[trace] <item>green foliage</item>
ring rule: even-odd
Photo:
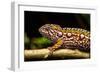
[[[49,47],[47,46],[51,44],[51,41],[44,37],[39,37],[29,38],[25,32],[24,39],[24,45],[25,49],[37,49],[47,47]]]
[[[24,45],[25,49],[29,49],[30,47],[30,40],[26,33],[24,35]]]
[[[43,48],[46,47],[51,44],[51,41],[44,37],[39,37],[37,38],[33,38],[31,46],[32,50],[33,49]]]
[[[27,35],[26,34],[25,32],[24,39],[24,43],[27,44],[30,42],[30,41]]]

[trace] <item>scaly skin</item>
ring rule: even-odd
[[[45,37],[46,37],[51,40],[54,44],[53,46],[47,48],[51,51],[52,54],[53,52],[53,51],[59,48],[59,47],[68,48],[74,49],[77,48],[79,50],[85,51],[89,51],[90,49],[90,32],[86,30],[78,28],[62,28],[58,25],[54,24],[47,24],[43,25],[43,26],[39,28],[39,32]]]

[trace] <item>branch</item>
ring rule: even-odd
[[[50,59],[55,58],[59,58],[57,59],[66,58],[72,58],[70,59],[75,58],[89,58],[90,56],[90,54],[88,53],[77,50],[65,49],[60,49],[55,51],[54,50],[52,57],[51,55],[52,58]],[[47,57],[46,56],[51,52],[47,49],[38,49],[40,50],[34,49],[36,50],[25,50],[24,53],[25,60],[29,60],[34,59],[34,60],[37,59],[46,59]]]

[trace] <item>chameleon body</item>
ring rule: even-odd
[[[90,32],[86,30],[78,28],[61,28],[60,25],[54,24],[47,24],[43,25],[43,26],[39,28],[39,32],[45,37],[51,40],[54,44],[53,46],[47,48],[49,49],[49,50],[53,52],[55,50],[60,47],[73,49],[77,48],[79,50],[85,51],[89,51],[90,49]]]

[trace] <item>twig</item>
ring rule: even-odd
[[[58,59],[65,58],[89,58],[90,56],[90,54],[88,53],[77,50],[65,49],[60,49],[55,51],[54,50],[52,57],[51,55],[51,59],[54,58],[60,58]],[[51,52],[47,49],[38,49],[40,50],[34,49],[36,50],[25,50],[24,53],[25,60],[35,59],[33,60],[38,59],[46,59],[47,58],[46,55],[47,55]]]

